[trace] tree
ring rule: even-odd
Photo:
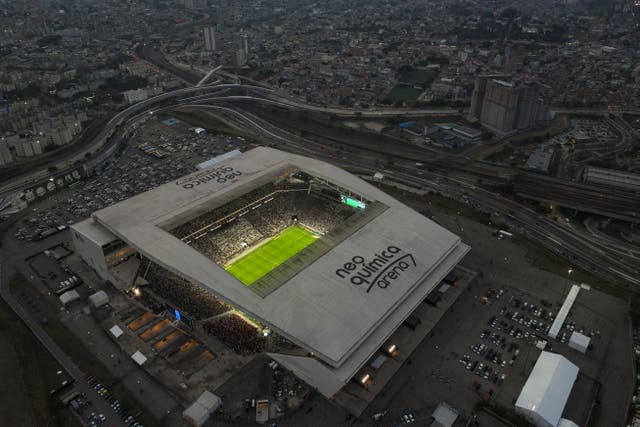
[[[511,7],[508,7],[501,12],[500,17],[502,19],[510,21],[514,20],[519,14],[517,10]]]
[[[483,140],[488,140],[492,138],[494,136],[493,133],[489,132],[490,131],[485,131],[484,133],[483,131],[480,137]]]
[[[41,46],[55,45],[59,45],[61,39],[61,35],[48,35],[38,39],[38,45]]]
[[[137,76],[117,76],[108,78],[102,86],[99,88],[106,91],[124,91],[136,89],[148,86],[147,85],[147,79]]]

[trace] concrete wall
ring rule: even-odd
[[[112,277],[108,269],[105,259],[104,253],[101,246],[86,236],[83,235],[72,227],[71,230],[72,240],[75,250],[88,265],[93,268],[98,275],[104,280],[112,281]]]

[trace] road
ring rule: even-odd
[[[600,186],[577,182],[474,160],[463,156],[453,155],[435,155],[426,150],[413,147],[411,155],[407,152],[398,157],[410,158],[429,164],[435,168],[444,168],[476,178],[495,180],[499,179],[499,185],[508,185],[515,184],[515,190],[520,196],[542,202],[632,222],[640,222],[640,201],[634,192],[621,189],[604,189]],[[301,105],[271,90],[254,86],[238,85],[233,89],[251,91],[255,95],[240,95],[217,93],[212,93],[181,100],[180,105],[193,108],[206,108],[207,104],[242,110],[247,104],[257,104],[289,109],[295,111],[323,112],[345,117],[354,115],[361,116],[361,112],[338,109],[326,109],[310,105]],[[627,149],[638,140],[627,135],[614,153]],[[386,110],[377,112],[378,117],[383,117],[391,112]],[[369,112],[369,117],[374,117],[375,112]]]
[[[539,242],[558,255],[568,259],[568,267],[578,266],[612,283],[626,283],[635,287],[640,286],[640,281],[636,278],[640,271],[636,270],[637,266],[599,247],[599,242],[555,221],[549,219],[517,203],[498,194],[477,187],[464,181],[455,180],[444,176],[416,177],[414,172],[409,167],[395,173],[410,182],[432,188],[466,203],[475,204],[483,210],[489,213],[495,212],[508,222],[523,230],[525,235]],[[434,182],[438,183],[435,187]]]
[[[45,180],[50,176],[49,167],[54,166],[63,169],[84,160],[87,153],[96,153],[121,141],[128,131],[139,122],[145,120],[147,112],[170,106],[188,106],[201,108],[205,105],[215,105],[227,108],[242,109],[244,104],[260,104],[297,111],[320,112],[346,117],[381,117],[403,113],[405,115],[450,113],[450,110],[405,110],[393,109],[370,111],[361,111],[333,108],[327,108],[301,103],[271,89],[253,85],[239,84],[214,84],[181,89],[163,94],[131,106],[114,116],[94,140],[70,158],[18,177],[0,189],[0,198],[10,193],[27,188],[39,180]],[[437,168],[443,167],[478,178],[501,179],[503,185],[509,185],[515,180],[517,194],[530,199],[633,222],[640,221],[640,201],[633,192],[620,190],[604,190],[600,187],[494,165],[455,155],[436,155],[416,146],[412,151],[417,152],[404,155],[428,163]],[[621,149],[627,149],[635,138],[627,136]],[[89,163],[97,163],[89,158]]]
[[[26,172],[0,184],[0,197],[4,197],[11,193],[22,190],[32,185],[39,180],[45,179],[51,175],[50,168],[54,167],[59,170],[63,170],[80,162],[91,161],[85,156],[93,155],[110,143],[114,142],[118,138],[111,138],[118,129],[120,135],[126,134],[129,129],[160,105],[175,103],[180,98],[194,93],[220,90],[216,85],[205,85],[197,87],[189,87],[161,94],[135,104],[121,111],[112,117],[98,135],[90,142],[69,155],[66,159],[47,163],[31,171]],[[220,85],[221,89],[236,85]]]
[[[242,111],[242,103],[259,103],[296,110],[327,113],[340,116],[377,117],[402,115],[453,114],[456,110],[405,110],[397,109],[371,110],[357,110],[309,105],[279,94],[268,88],[236,84],[216,84],[181,89],[163,94],[131,106],[115,115],[93,141],[65,160],[19,176],[0,188],[1,193],[17,191],[48,175],[48,167],[64,168],[78,160],[84,161],[86,153],[94,153],[107,146],[115,132],[122,139],[131,127],[151,112],[178,106],[212,111],[241,128],[248,128],[283,148],[322,159],[346,168],[355,168],[369,175],[380,169],[375,160],[380,156],[362,149],[349,152],[349,158],[340,158],[338,152],[332,148],[287,132],[254,115]],[[384,167],[389,178],[436,191],[490,213],[496,213],[527,236],[566,259],[568,266],[578,266],[611,283],[623,283],[636,291],[640,283],[638,266],[612,248],[615,243],[595,233],[582,233],[551,220],[499,194],[479,187],[470,181],[423,170],[399,155],[395,163]],[[122,420],[100,396],[86,383],[80,370],[46,333],[40,325],[13,297],[0,273],[0,295],[20,317],[45,347],[76,382],[78,387],[108,419],[111,425],[122,426]],[[526,183],[529,192],[542,187],[541,182],[552,180],[546,178]],[[628,129],[622,129],[626,146],[630,145],[635,133]],[[578,188],[570,183],[555,182],[560,187]],[[491,175],[497,170],[485,165]],[[471,161],[460,159],[466,168]],[[622,200],[627,196],[613,194]],[[580,194],[575,194],[576,199],[580,199]]]
[[[49,336],[40,325],[38,321],[33,318],[12,295],[1,273],[2,266],[0,263],[0,294],[4,300],[23,321],[31,331],[47,350],[74,380],[79,391],[84,394],[90,400],[97,411],[105,415],[107,425],[121,427],[125,426],[124,422],[110,406],[84,379],[84,375],[77,366]]]
[[[426,171],[416,167],[414,163],[403,161],[387,167],[386,174],[425,188],[429,188],[464,202],[474,204],[479,208],[490,213],[497,213],[517,228],[521,229],[526,236],[536,241],[567,260],[567,266],[578,266],[612,283],[625,283],[636,290],[640,283],[636,276],[640,273],[633,264],[600,247],[600,242],[590,236],[577,233],[572,229],[547,218],[499,194],[478,187],[473,183]],[[239,128],[251,127],[259,134],[278,143],[283,144],[290,150],[308,155],[312,153],[317,157],[344,167],[356,167],[370,175],[379,169],[373,160],[361,152],[349,152],[349,159],[339,159],[336,151],[300,137],[283,132],[235,108],[190,103],[191,107],[224,112],[227,120],[236,120]]]
[[[503,198],[498,194],[480,188],[473,184],[480,178],[493,180],[503,184],[515,183],[515,192],[530,198],[631,221],[637,220],[640,212],[640,201],[635,194],[611,189],[605,191],[601,188],[484,163],[463,157],[431,153],[425,150],[409,154],[408,147],[400,151],[390,151],[384,154],[395,159],[397,164],[409,165],[411,161],[423,161],[436,169],[444,167],[469,178],[458,179],[456,184],[486,206],[490,206],[503,215],[509,215],[533,238],[576,265],[580,265],[608,280],[619,281],[637,286],[640,282],[635,278],[638,272],[603,251],[587,236],[579,236],[560,228],[556,224],[529,212],[521,205]],[[129,127],[141,120],[150,112],[167,109],[171,106],[213,110],[236,123],[237,127],[252,129],[265,139],[305,154],[323,158],[333,149],[329,146],[293,135],[241,109],[248,103],[258,103],[300,111],[320,111],[340,115],[360,116],[363,112],[302,104],[278,93],[271,89],[253,85],[235,84],[217,84],[181,89],[163,94],[131,106],[114,116],[96,139],[68,162],[82,157],[84,153],[103,147],[117,127],[123,125],[114,139],[118,141],[124,138]],[[362,167],[370,167],[380,155],[360,147],[354,147],[354,152],[362,158]],[[422,185],[427,185],[425,171],[406,170],[395,173],[401,173],[405,179],[415,180]],[[33,181],[33,172],[28,178],[20,177],[9,186],[13,190],[23,188]],[[381,111],[369,111],[368,114],[383,116],[389,114],[395,115],[401,112],[410,114],[418,111],[390,109]],[[430,172],[430,180],[439,179],[446,183],[447,173],[438,174]],[[450,196],[456,196],[455,188],[442,186],[440,191]],[[427,114],[429,110],[419,110],[423,114]],[[422,178],[415,175],[422,172]]]

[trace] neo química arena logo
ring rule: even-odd
[[[199,173],[177,180],[175,185],[181,186],[186,189],[191,189],[202,184],[212,181],[223,183],[234,179],[242,174],[242,172],[236,170],[232,167],[226,166],[221,166],[219,167],[205,170]]]
[[[384,289],[390,286],[397,280],[403,276],[405,272],[413,267],[418,266],[412,254],[404,252],[396,246],[390,246],[379,253],[374,254],[373,259],[367,260],[361,256],[354,256],[351,260],[335,271],[336,275],[343,279],[347,279],[354,285],[359,286],[366,285],[366,293],[369,293],[374,286]]]

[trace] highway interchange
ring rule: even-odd
[[[387,180],[423,190],[431,190],[497,217],[528,238],[539,243],[567,261],[567,268],[578,267],[608,282],[636,292],[640,284],[638,267],[640,255],[633,246],[618,241],[602,233],[589,220],[585,223],[586,231],[565,222],[553,220],[496,192],[479,186],[478,178],[492,178],[501,183],[500,175],[513,177],[513,172],[501,170],[463,158],[428,151],[421,148],[393,149],[383,152],[356,145],[349,146],[348,154],[315,138],[307,138],[268,121],[245,107],[256,104],[296,111],[317,112],[345,117],[416,116],[453,114],[452,110],[420,110],[408,111],[393,109],[378,111],[358,111],[309,105],[282,95],[268,88],[216,80],[211,83],[172,91],[133,105],[116,114],[93,140],[80,147],[70,157],[45,164],[33,171],[19,176],[0,185],[0,196],[4,197],[29,187],[51,175],[52,166],[61,171],[76,166],[80,162],[92,167],[109,159],[126,140],[131,131],[154,114],[178,108],[185,110],[207,111],[228,125],[254,135],[256,139],[281,149],[315,157],[335,164],[362,176],[370,176],[379,171],[384,172]],[[81,372],[11,295],[6,286],[0,286],[1,295],[25,321],[32,331],[76,381],[82,390],[115,425],[121,425],[119,419],[83,380]],[[449,173],[437,166],[451,164],[456,173]],[[625,141],[630,141],[637,135],[625,134]],[[557,181],[549,180],[554,185],[560,185]]]
[[[570,225],[559,223],[542,216],[528,208],[498,194],[478,187],[473,181],[452,178],[445,175],[426,171],[415,166],[416,161],[409,161],[402,155],[396,158],[392,165],[383,165],[388,176],[419,186],[437,191],[449,197],[472,204],[489,213],[496,213],[518,228],[530,238],[537,241],[555,253],[567,259],[568,267],[578,266],[610,282],[633,286],[640,285],[640,281],[636,277],[639,272],[631,266],[637,265],[637,260],[633,252],[617,250],[612,252],[610,239],[605,241],[598,235],[582,233]],[[225,99],[221,97],[211,98],[207,96],[196,99],[201,102],[206,99],[208,103],[192,103],[190,99],[181,106],[201,110],[207,110],[219,115],[227,121],[234,121],[239,128],[248,128],[286,149],[321,158],[347,168],[354,168],[368,175],[380,170],[380,165],[373,167],[378,162],[375,153],[368,153],[364,150],[358,153],[350,152],[348,158],[342,158],[331,148],[281,130],[238,108],[210,104],[219,101],[232,102],[238,98]]]
[[[476,183],[478,176],[499,175],[503,172],[489,165],[483,165],[455,156],[447,156],[431,153],[419,147],[387,152],[382,157],[378,151],[352,147],[348,159],[340,159],[335,149],[318,141],[300,137],[244,110],[243,106],[257,104],[298,111],[319,112],[347,117],[374,117],[402,115],[450,115],[453,110],[400,110],[360,111],[332,108],[305,104],[268,88],[234,83],[226,84],[217,80],[212,83],[165,93],[133,105],[115,115],[95,138],[68,158],[42,167],[4,183],[0,190],[2,196],[21,190],[50,175],[52,165],[61,171],[83,160],[93,166],[109,157],[134,127],[138,126],[152,114],[176,108],[208,111],[230,125],[252,133],[264,141],[284,149],[318,157],[345,167],[358,168],[363,172],[372,173],[384,167],[389,177],[434,190],[461,201],[464,194],[465,200],[490,213],[496,213],[518,228],[526,235],[566,259],[568,266],[578,266],[610,282],[633,287],[640,285],[635,267],[637,259],[633,253],[623,249],[612,249],[613,242],[601,238],[598,234],[582,233],[570,226],[553,221],[497,193],[479,187]],[[551,199],[545,201],[557,203],[564,184],[552,178],[528,175],[520,186],[520,192],[526,192],[526,188],[542,188]],[[625,212],[623,219],[637,215],[637,197],[619,196],[614,192],[601,193],[596,189],[595,199],[611,198],[618,204],[607,207],[610,212]],[[450,165],[453,170],[457,163],[463,174],[459,177],[418,168],[414,165],[418,160],[430,164]],[[584,192],[592,191],[586,186],[566,181],[568,194],[577,189]],[[393,165],[379,165],[380,157],[393,159]],[[586,193],[576,193],[573,197],[584,202]],[[545,190],[541,185],[542,180],[553,185]],[[571,206],[582,210],[583,206]]]

